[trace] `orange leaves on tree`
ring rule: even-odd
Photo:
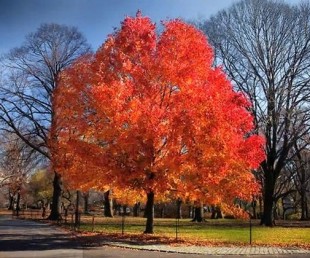
[[[212,67],[213,53],[203,33],[180,20],[165,21],[163,32],[157,37],[156,28],[149,18],[143,17],[140,13],[135,17],[127,17],[122,23],[120,29],[110,36],[94,55],[83,58],[62,74],[54,99],[57,107],[55,117],[54,138],[55,165],[59,164],[59,170],[65,171],[67,178],[76,184],[97,187],[101,184],[138,192],[145,191],[164,196],[173,190],[180,197],[200,200],[208,203],[228,205],[236,198],[248,199],[259,189],[250,170],[256,169],[264,158],[263,137],[251,133],[254,128],[253,119],[249,111],[250,104],[244,95],[235,92],[221,69]]]

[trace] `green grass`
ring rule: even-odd
[[[201,223],[196,223],[192,222],[188,219],[182,219],[179,221],[178,234],[178,239],[197,243],[198,242],[204,243],[205,242],[217,244],[217,243],[230,244],[248,244],[250,240],[250,234],[249,223],[246,221],[222,219],[223,220],[211,220]],[[310,247],[310,228],[296,227],[278,227],[269,228],[258,225],[258,221],[254,221],[252,229],[252,243],[259,245],[303,246]],[[122,217],[109,218],[95,217],[94,231],[97,232],[118,234],[122,233]],[[176,219],[154,219],[154,228],[155,236],[159,237],[176,238]],[[124,225],[124,234],[142,234],[145,227],[145,219],[141,218],[126,217]],[[92,231],[92,217],[82,217],[80,231]]]
[[[190,219],[182,219],[179,221],[178,234],[178,239],[187,242],[201,243],[222,244],[249,244],[250,237],[249,222],[240,220],[226,219],[213,220],[209,219],[205,222],[201,223],[190,222]],[[292,246],[302,246],[310,249],[310,221],[277,221],[278,226],[271,228],[259,226],[259,220],[253,221],[252,234],[252,243],[255,245],[269,245]],[[102,216],[94,216],[94,231],[99,233],[121,235],[122,231],[122,217],[106,218]],[[176,219],[163,219],[155,218],[154,223],[154,238],[166,240],[168,239],[176,239]],[[146,219],[142,218],[129,217],[125,217],[124,230],[125,235],[138,239],[143,239],[142,234],[145,228]],[[93,229],[92,221],[93,217],[82,215],[81,220],[80,231],[85,232],[91,232]],[[33,219],[42,219],[40,214],[31,216],[27,213],[22,216]],[[66,227],[71,227],[72,218],[71,214],[67,219]],[[6,210],[2,211],[0,209],[0,214],[12,214]]]

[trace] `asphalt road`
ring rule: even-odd
[[[225,257],[220,255],[209,255],[170,253],[166,252],[135,250],[111,246],[89,247],[83,247],[79,242],[74,239],[71,234],[56,227],[41,223],[30,221],[13,219],[8,216],[0,216],[0,258],[19,258],[38,257],[42,258],[49,257],[70,258],[68,257],[77,258],[137,258],[142,257],[156,258],[160,257],[165,258],[199,258],[203,257],[214,258]],[[272,256],[273,257],[307,257],[307,255],[297,255],[292,255]],[[228,258],[245,257],[250,257],[244,255],[240,256],[236,255],[229,255]],[[255,255],[254,258],[266,258],[270,256],[266,255]]]
[[[119,258],[124,257],[128,258],[147,257],[153,258],[158,257],[165,257],[169,258],[178,257],[188,257],[190,255],[149,251],[142,251],[116,247],[105,246],[93,248],[88,248],[81,246],[79,242],[74,239],[71,234],[56,227],[45,224],[27,220],[23,220],[13,219],[8,216],[0,216],[0,258],[19,258],[38,257],[42,258],[46,257],[83,258],[95,258],[99,257],[106,258]],[[201,257],[201,255],[191,255],[190,257]]]

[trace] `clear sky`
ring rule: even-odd
[[[143,15],[149,16],[154,22],[174,18],[182,18],[188,20],[193,20],[201,18],[207,18],[215,14],[220,10],[228,7],[239,0],[0,0],[0,55],[15,47],[20,46],[23,42],[26,34],[36,31],[40,24],[53,22],[63,24],[76,26],[84,35],[95,50],[104,42],[108,34],[113,33],[113,28],[118,27],[126,15],[134,16],[138,9],[142,10]],[[293,3],[298,3],[300,0],[286,0],[286,2]]]

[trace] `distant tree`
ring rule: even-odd
[[[14,203],[16,204],[16,210],[19,211],[20,207],[21,193],[24,192],[26,186],[25,186],[32,170],[38,165],[39,161],[38,157],[31,148],[18,138],[16,136],[9,133],[1,134],[2,138],[0,144],[0,165],[1,177],[0,184],[1,188],[6,186],[8,190],[9,200],[9,209],[13,209]]]
[[[295,153],[295,158],[290,161],[287,166],[288,171],[289,171],[292,182],[295,186],[295,188],[299,195],[299,202],[301,210],[301,215],[300,220],[307,220],[310,218],[309,207],[308,207],[310,192],[310,153],[309,149],[304,149],[300,151],[299,148],[300,144],[296,143],[293,150],[296,154]]]
[[[164,23],[164,30],[158,38],[155,32],[155,25],[147,18],[138,13],[136,18],[128,17],[122,22],[121,28],[108,38],[94,56],[81,59],[62,73],[59,85],[53,99],[56,108],[55,117],[51,132],[53,158],[54,165],[66,174],[66,178],[81,186],[91,183],[97,185],[109,183],[118,190],[144,192],[147,198],[146,207],[147,221],[144,233],[153,233],[154,198],[171,191],[177,192],[180,198],[188,197],[220,205],[224,208],[232,204],[235,197],[247,199],[259,189],[250,170],[256,168],[264,157],[262,148],[263,138],[257,135],[252,135],[253,119],[247,110],[249,103],[243,95],[236,93],[220,68],[212,68],[213,54],[204,35],[192,26],[177,19]],[[72,161],[69,168],[67,160]],[[88,170],[80,168],[87,165]]]
[[[52,175],[53,175],[50,171],[42,169],[37,171],[31,175],[28,181],[27,186],[28,194],[31,195],[35,203],[44,206],[46,206],[51,203],[52,199],[53,191],[53,179]]]
[[[31,148],[39,153],[47,159],[51,159],[48,142],[50,126],[52,122],[54,114],[54,108],[51,101],[54,91],[57,86],[58,77],[60,72],[71,64],[76,58],[89,52],[90,48],[82,34],[74,27],[69,27],[64,25],[52,24],[44,24],[39,27],[37,31],[26,36],[26,40],[21,47],[15,48],[2,58],[2,65],[5,70],[0,88],[0,124],[7,130],[13,133],[26,143]],[[58,219],[59,215],[62,186],[60,173],[54,170],[54,181],[53,185],[54,191],[50,219]]]
[[[277,182],[288,160],[293,158],[290,154],[297,154],[291,151],[297,141],[304,142],[309,134],[310,114],[309,105],[310,89],[309,85],[310,81],[309,71],[310,63],[310,3],[302,3],[298,6],[292,6],[281,1],[267,0],[244,0],[232,5],[229,9],[221,11],[200,26],[206,33],[216,52],[217,61],[223,63],[223,67],[233,81],[235,87],[248,95],[252,103],[252,113],[254,114],[257,131],[263,133],[266,138],[265,150],[267,158],[262,164],[263,182],[264,211],[261,223],[269,226],[273,226],[273,207],[277,198],[275,191]],[[305,145],[301,145],[299,150],[302,151]]]

